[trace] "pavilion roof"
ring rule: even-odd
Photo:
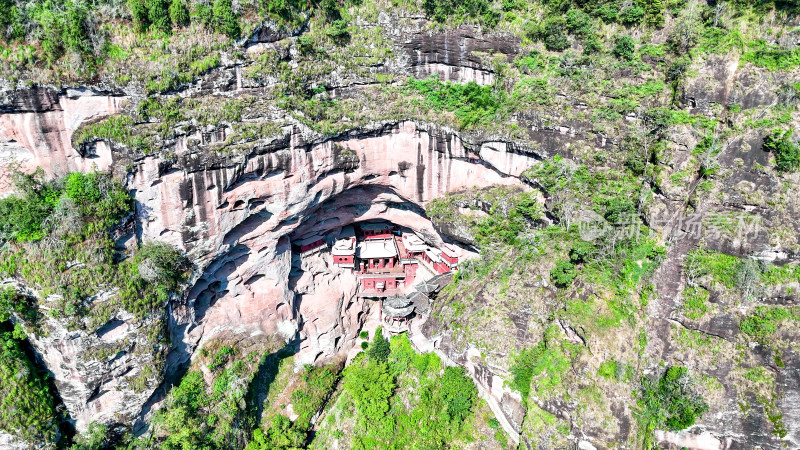
[[[390,296],[383,300],[382,309],[385,314],[391,317],[406,317],[414,311],[415,307],[409,298],[405,296]]]

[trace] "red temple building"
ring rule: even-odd
[[[311,253],[309,252],[317,251],[325,244],[322,236],[317,235],[313,235],[294,242],[294,243],[300,250],[301,255],[305,255]]]
[[[457,269],[461,252],[456,246],[449,244],[443,244],[441,251],[442,251],[442,256],[443,262],[447,265],[450,270]]]
[[[354,269],[355,267],[355,257],[357,244],[353,227],[351,225],[343,228],[342,232],[334,244],[331,250],[334,265],[345,268]]]
[[[426,279],[430,276],[447,273],[457,268],[461,253],[460,249],[454,245],[444,244],[441,250],[431,246],[420,236],[414,233],[394,233],[393,225],[381,222],[370,222],[352,226],[344,227],[331,249],[332,261],[335,266],[354,270],[359,278],[361,296],[384,298],[393,295],[402,295],[403,289],[412,285],[419,276],[420,264]],[[319,245],[319,241],[305,240],[301,243],[311,246]]]
[[[402,236],[402,243],[409,257],[413,258],[420,257],[424,253],[428,246],[421,237],[414,233],[404,233]]]
[[[360,274],[359,278],[361,283],[362,292],[366,294],[371,293],[381,295],[399,290],[404,287],[406,273],[399,261],[399,252],[394,237],[390,235],[382,238],[374,237],[357,243],[357,250],[356,254],[358,270]]]
[[[370,270],[377,270],[392,269],[398,265],[398,249],[393,236],[386,238],[373,238],[358,243],[357,257],[359,261],[361,271]]]
[[[393,226],[388,223],[373,223],[369,222],[358,225],[365,239],[383,238],[387,238],[392,237]]]

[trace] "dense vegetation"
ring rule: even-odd
[[[460,127],[466,128],[484,124],[495,117],[504,101],[505,92],[496,90],[489,86],[480,86],[473,82],[465,84],[449,83],[442,83],[437,76],[422,80],[409,80],[408,85],[412,92],[417,92],[423,96],[426,106],[436,111],[453,111]]]
[[[60,180],[44,180],[44,173],[40,170],[31,175],[18,173],[15,177],[15,183],[19,194],[0,200],[0,238],[4,241],[38,241],[46,237],[64,237],[68,235],[79,238],[109,228],[118,222],[130,209],[130,200],[128,194],[105,174],[93,173],[87,174],[73,173]]]
[[[686,368],[682,367],[670,367],[659,377],[643,377],[640,396],[638,415],[643,419],[640,423],[644,424],[649,433],[657,429],[663,429],[677,431],[685,429],[693,425],[699,417],[709,409],[708,405],[696,390]],[[652,445],[647,442],[646,446]]]
[[[794,172],[800,169],[800,145],[791,141],[792,130],[783,132],[779,130],[767,136],[764,143],[764,149],[773,153],[775,157],[776,167],[779,171],[786,172]]]
[[[154,242],[142,244],[132,256],[120,254],[109,234],[131,210],[131,198],[123,187],[106,173],[71,173],[60,179],[46,179],[41,170],[30,174],[15,174],[17,193],[0,200],[0,230],[3,246],[0,252],[0,273],[20,279],[38,294],[36,298],[24,296],[9,288],[0,295],[0,326],[15,330],[4,333],[4,376],[8,377],[7,390],[3,392],[4,410],[15,411],[12,421],[4,421],[0,426],[6,430],[19,429],[18,433],[26,439],[52,440],[62,419],[55,417],[55,402],[43,375],[23,350],[25,333],[45,334],[43,315],[62,320],[69,328],[94,330],[120,311],[126,310],[141,318],[153,315],[159,318],[145,337],[151,340],[149,351],[155,352],[164,342],[160,320],[168,297],[184,279],[186,265],[181,255],[170,246]],[[154,367],[142,371],[145,377],[155,376],[164,361],[155,356]],[[102,301],[91,298],[104,290],[113,292],[109,299]],[[103,358],[103,350],[93,354],[89,348],[88,359]],[[146,382],[145,378],[133,381],[134,387]]]
[[[442,448],[455,446],[471,435],[470,429],[477,403],[477,389],[461,367],[444,367],[435,353],[419,354],[414,351],[405,335],[395,336],[389,341],[382,337],[379,330],[372,342],[371,351],[377,343],[386,350],[361,352],[343,372],[342,385],[344,393],[330,411],[312,448],[325,448],[339,442],[357,448]],[[343,427],[353,429],[345,435],[335,432]]]
[[[37,272],[41,266],[30,264],[26,249],[40,249],[38,257],[45,263],[58,264],[52,259],[53,253],[62,252],[74,256],[68,249],[91,236],[104,233],[128,212],[130,205],[128,194],[105,174],[72,174],[60,180],[45,180],[42,172],[38,171],[30,175],[15,174],[18,193],[0,200],[0,237],[5,248],[0,250],[1,270],[7,275],[16,275],[22,269],[27,277],[46,277],[45,271]],[[27,440],[51,441],[55,438],[60,421],[55,412],[55,400],[46,381],[48,376],[34,365],[25,350],[25,331],[40,332],[41,313],[37,300],[21,295],[9,286],[0,293],[0,325],[2,329],[2,365],[3,379],[2,404],[9,416],[0,419],[0,427]],[[47,280],[57,286],[59,279]],[[65,291],[71,287],[63,284]],[[12,318],[18,325],[11,325]]]
[[[167,449],[203,448],[210,449],[243,448],[250,439],[251,430],[256,420],[250,403],[254,380],[260,369],[276,362],[272,355],[253,352],[242,354],[238,348],[212,342],[203,347],[200,353],[200,362],[208,368],[210,375],[197,368],[190,369],[170,392],[163,407],[152,419],[156,432],[147,445]]]
[[[140,316],[148,315],[165,303],[169,292],[176,288],[184,276],[185,265],[181,255],[169,246],[157,243],[144,243],[134,257],[120,261],[116,254],[114,243],[108,236],[108,229],[116,225],[131,209],[129,194],[106,173],[73,173],[59,180],[45,180],[41,172],[31,175],[17,175],[18,194],[0,201],[0,209],[8,213],[0,219],[0,228],[8,244],[0,255],[0,271],[9,275],[17,275],[31,286],[39,289],[44,298],[54,293],[60,295],[59,304],[48,307],[48,313],[55,317],[80,318],[88,312],[85,300],[105,288],[117,285],[120,289],[115,303],[95,306],[94,319],[99,321],[113,313],[112,307],[121,307]],[[80,260],[84,265],[72,268],[70,262]]]
[[[543,447],[565,448],[567,436],[591,424],[614,430],[611,407],[625,401],[636,410],[642,438],[647,442],[655,429],[682,429],[696,422],[710,406],[697,393],[707,388],[709,404],[721,382],[746,412],[755,397],[778,437],[783,433],[774,371],[781,371],[800,313],[793,307],[762,304],[764,299],[794,298],[800,277],[796,265],[781,267],[699,248],[686,256],[674,311],[658,311],[658,317],[671,317],[670,334],[650,343],[654,299],[662,303],[650,277],[679,237],[663,235],[653,216],[677,198],[681,214],[702,211],[708,200],[781,214],[794,209],[792,184],[800,165],[795,129],[800,88],[792,77],[800,62],[787,19],[798,7],[787,1],[728,2],[588,0],[584,1],[436,0],[379,2],[276,0],[220,0],[36,1],[0,0],[2,76],[12,81],[72,86],[101,79],[115,89],[149,95],[124,114],[81,127],[72,137],[75,147],[89,149],[95,140],[106,140],[144,154],[162,152],[169,158],[174,140],[197,128],[223,130],[226,140],[208,147],[221,151],[253,150],[255,143],[273,137],[283,125],[298,122],[327,137],[363,124],[412,118],[455,128],[476,141],[513,141],[545,158],[521,176],[532,189],[495,188],[454,194],[429,202],[426,212],[438,227],[479,247],[481,257],[463,264],[433,314],[452,331],[455,344],[479,349],[483,364],[510,369],[509,385],[521,393],[528,408],[522,435]],[[351,443],[357,447],[389,446],[389,442],[435,447],[467,439],[475,405],[473,388],[459,370],[441,367],[435,356],[409,354],[403,342],[374,335],[352,367],[340,374],[338,367],[306,368],[288,385],[295,421],[284,411],[252,412],[251,393],[266,362],[229,345],[215,348],[176,385],[158,418],[153,445],[166,448],[301,447],[308,443],[310,417],[323,407],[340,380],[344,392],[317,442]],[[107,232],[131,211],[127,193],[105,174],[72,174],[55,181],[36,175],[18,178],[19,193],[0,202],[0,272],[23,280],[43,295],[40,301],[12,294],[0,297],[0,318],[34,331],[42,313],[66,321],[71,328],[93,329],[124,309],[143,319],[161,315],[168,298],[184,279],[185,261],[171,246],[144,242],[135,250],[116,249]],[[516,55],[474,54],[491,79],[486,85],[409,77],[404,52],[384,28],[384,10],[395,27],[420,13],[432,21],[421,32],[432,33],[467,22],[520,44]],[[169,95],[223,64],[238,67],[248,86],[268,87],[266,96],[229,98]],[[736,84],[721,105],[716,97],[696,98],[698,80],[710,81],[709,71],[738,58],[740,75],[764,81],[768,106],[760,105]],[[244,52],[242,43],[267,17],[291,36],[262,51]],[[723,185],[739,169],[751,179],[769,179],[779,197]],[[720,248],[741,248],[732,236],[736,220],[715,211],[722,238],[710,240]],[[702,330],[719,315],[733,319],[735,336],[723,339]],[[31,412],[30,429],[48,437],[51,410]],[[661,341],[691,366],[664,369]],[[778,222],[767,234],[791,247],[796,232]],[[568,423],[545,409],[549,404],[577,405]],[[731,375],[719,381],[701,367],[729,363]],[[771,353],[770,369],[748,349],[752,340]],[[148,346],[159,353],[167,346],[157,323]],[[103,431],[97,427],[80,439],[90,448]],[[20,352],[14,352],[13,369],[28,367]],[[32,395],[44,394],[37,377],[30,377]],[[97,302],[96,295],[114,291],[110,300]],[[188,138],[192,150],[207,148]],[[359,85],[356,95],[340,87]]]
[[[542,208],[533,194],[506,187],[495,187],[482,190],[457,193],[434,199],[426,205],[426,213],[433,222],[445,227],[462,227],[470,234],[461,238],[470,238],[480,245],[485,245],[498,241],[510,244],[517,243],[521,233],[542,219],[543,213]],[[458,214],[457,210],[462,207],[486,213],[486,216],[469,216]]]
[[[334,1],[313,1],[249,0],[240,3],[229,0],[200,1],[194,0],[134,0],[120,1],[40,0],[26,3],[19,0],[3,0],[0,4],[3,16],[0,20],[0,56],[13,70],[45,68],[60,77],[90,77],[118,62],[128,51],[149,47],[151,42],[169,41],[173,34],[188,36],[199,33],[224,35],[232,41],[219,38],[224,46],[257,27],[262,17],[272,19],[283,29],[294,30],[304,25],[309,15],[317,11],[324,18],[333,22],[338,31],[331,33],[335,37],[346,37],[347,22],[340,11],[344,4]],[[207,48],[195,48],[190,57],[210,53]],[[137,41],[132,46],[120,36],[129,36]],[[122,77],[119,81],[130,81],[130,77]],[[175,86],[161,84],[166,89]],[[176,74],[160,73],[168,77]]]
[[[60,419],[56,411],[56,403],[47,381],[48,374],[36,366],[24,349],[25,332],[21,326],[12,326],[7,321],[8,315],[0,318],[0,430],[30,442],[53,442],[57,436]],[[0,303],[20,302],[19,297],[13,290],[6,289],[0,292]]]
[[[355,362],[341,373],[338,366],[306,366],[300,373],[292,375],[291,356],[283,351],[259,356],[257,352],[242,354],[234,347],[211,343],[200,352],[199,363],[212,368],[210,376],[197,368],[191,368],[171,391],[163,407],[154,418],[154,437],[130,441],[139,446],[156,446],[167,449],[203,448],[210,449],[240,448],[246,445],[247,450],[304,448],[309,444],[311,419],[324,408],[329,418],[310,446],[318,447],[318,440],[340,439],[339,425],[329,417],[349,409],[354,428],[353,446],[359,448],[393,445],[406,446],[441,447],[465,436],[477,402],[477,389],[461,368],[443,368],[435,354],[416,354],[405,336],[393,337],[391,341],[382,337],[379,330],[373,342],[383,342],[385,351],[360,353]],[[345,394],[339,396],[334,406],[325,406],[340,380]],[[271,393],[265,397],[263,416],[255,415],[261,409],[254,403],[265,388]],[[404,389],[413,397],[411,409],[406,411],[399,396]],[[290,401],[295,418],[290,421],[284,405],[277,402]],[[272,373],[266,380],[259,374]],[[422,391],[408,388],[422,386]],[[286,398],[284,392],[292,392]]]
[[[538,345],[532,348],[522,350],[516,358],[511,370],[513,377],[510,384],[523,395],[523,399],[527,400],[530,396],[532,388],[536,390],[537,395],[541,398],[547,398],[562,383],[565,373],[569,368],[573,359],[581,351],[581,347],[563,341],[560,337],[557,329],[550,327],[545,332],[544,340]]]

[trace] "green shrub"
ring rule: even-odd
[[[346,394],[342,399],[355,406],[354,426],[348,434],[352,437],[351,448],[437,448],[458,447],[463,439],[468,438],[471,429],[469,425],[477,399],[477,389],[462,367],[442,368],[441,360],[433,353],[419,354],[414,351],[406,335],[392,336],[390,344],[390,356],[384,363],[360,353],[343,372],[342,387]],[[329,426],[336,428],[335,422],[330,422]],[[321,430],[320,434],[327,434],[326,430]]]
[[[568,30],[577,36],[584,37],[591,35],[594,32],[592,20],[590,16],[582,10],[574,8],[570,8],[567,12],[566,17],[566,26]]]
[[[371,360],[367,363],[358,363],[352,364],[345,369],[344,374],[343,387],[353,398],[357,410],[367,421],[380,420],[389,410],[389,399],[392,394],[395,384],[388,367],[385,363],[375,362]]]
[[[172,23],[179,27],[187,26],[190,22],[190,15],[188,9],[182,0],[172,0],[169,7],[169,15]]]
[[[63,217],[73,214],[73,204],[77,207],[83,229],[71,232],[92,233],[110,228],[118,222],[131,208],[130,197],[120,184],[112,180],[108,174],[96,173],[72,173],[62,180],[44,181],[43,174],[40,170],[31,175],[17,174],[14,179],[19,194],[0,200],[0,239],[20,242],[40,240],[53,229],[60,229],[67,225],[63,221]],[[54,213],[56,209],[60,209],[58,219],[48,223],[47,219]]]
[[[445,368],[441,381],[441,396],[446,405],[446,412],[450,421],[458,423],[463,422],[471,411],[477,397],[477,389],[472,380],[468,377],[464,368],[460,367],[449,367]]]
[[[198,371],[189,371],[181,380],[180,384],[173,388],[165,402],[164,406],[153,417],[153,425],[158,429],[166,431],[166,440],[161,444],[161,448],[168,449],[195,448],[208,442],[207,427],[203,425],[206,420],[200,413],[213,402],[206,390],[206,386],[202,374]]]
[[[127,0],[127,4],[132,16],[134,24],[140,33],[144,33],[150,31],[170,34],[173,25],[180,27],[188,25],[191,19],[188,9],[182,0]]]
[[[333,41],[339,45],[344,45],[349,41],[350,37],[347,21],[342,19],[337,19],[332,22],[330,26],[326,31],[326,33]]]
[[[621,10],[618,15],[618,19],[620,23],[627,25],[635,25],[641,22],[645,15],[645,9],[635,3],[628,7]]]
[[[369,334],[368,331],[365,330],[361,332],[360,333],[359,335],[361,339],[368,339]]]
[[[571,364],[572,359],[580,349],[575,345],[562,341],[556,328],[550,326],[545,332],[544,340],[534,347],[522,350],[513,360],[511,370],[512,376],[511,386],[522,394],[523,401],[527,401],[531,393],[532,383],[536,378],[535,384],[539,398],[544,399],[560,386]]]
[[[171,30],[171,25],[169,13],[169,0],[145,0],[145,5],[148,11],[148,20],[151,30],[165,33],[169,33]]]
[[[212,7],[213,13],[212,24],[215,31],[229,36],[233,38],[238,38],[241,32],[241,29],[238,21],[238,17],[233,11],[231,3],[231,0],[215,0]]]
[[[229,360],[231,356],[235,353],[235,349],[230,346],[222,346],[214,355],[211,362],[207,366],[210,371],[215,371],[223,367]]]
[[[492,3],[488,0],[470,0],[466,1],[450,0],[423,0],[422,6],[427,16],[436,21],[442,23],[449,22],[449,23],[473,20],[480,22],[489,27],[494,27],[500,18],[500,14],[492,9]]]
[[[569,253],[570,261],[575,264],[582,263],[588,261],[590,256],[594,253],[595,249],[593,242],[581,241],[577,241],[572,247]]]
[[[627,224],[635,220],[636,220],[636,206],[629,196],[620,196],[609,199],[606,203],[606,209],[603,215],[606,220],[613,224],[618,225]]]
[[[423,80],[409,79],[408,84],[409,91],[421,94],[424,98],[427,106],[437,111],[453,111],[458,121],[458,125],[463,128],[470,128],[487,122],[496,116],[505,98],[504,91],[497,92],[490,86],[480,86],[473,82],[465,84],[448,83],[442,83],[436,75]]]
[[[294,426],[290,420],[282,415],[276,415],[272,420],[270,426],[265,433],[261,428],[256,428],[253,434],[253,440],[247,445],[246,450],[266,450],[303,448],[306,438],[306,432],[298,427]]]
[[[696,320],[701,318],[704,316],[708,309],[709,292],[701,287],[695,286],[684,288],[683,295],[684,307],[683,305],[684,314],[687,318]]]
[[[800,320],[800,315],[786,308],[773,306],[758,306],[753,313],[741,321],[739,325],[739,330],[745,334],[760,341],[764,341],[778,330],[777,324],[786,319]]]
[[[765,151],[772,152],[775,158],[777,170],[783,172],[794,172],[800,169],[800,145],[791,141],[792,130],[783,132],[781,131],[774,131],[765,137],[763,145]]]
[[[577,271],[573,263],[567,260],[562,260],[557,263],[550,273],[551,281],[557,286],[563,288],[568,287],[577,275]]]
[[[553,16],[546,19],[544,23],[539,25],[534,22],[530,22],[526,28],[526,32],[530,37],[544,42],[546,48],[551,51],[563,51],[570,47],[571,43],[566,33],[567,27],[567,22],[562,16]]]
[[[37,195],[21,197],[11,196],[0,200],[0,237],[3,241],[12,240],[20,242],[41,240],[45,235],[43,225],[44,221],[52,212],[54,205]]]
[[[609,2],[607,3],[603,3],[598,5],[593,11],[594,14],[606,23],[612,23],[617,21],[619,16],[619,10],[620,5],[613,2]]]
[[[585,39],[584,44],[584,54],[587,55],[603,51],[603,47],[601,43],[599,38],[595,35],[590,35]]]
[[[210,29],[213,25],[213,10],[211,4],[204,3],[200,3],[195,6],[195,14],[199,22]]]
[[[35,326],[39,316],[38,306],[34,299],[23,295],[19,293],[12,287],[0,288],[0,323],[9,321],[13,314],[26,322],[27,325]]]
[[[598,374],[604,378],[611,380],[618,380],[618,372],[619,366],[617,362],[613,360],[609,360],[602,363],[598,370]]]
[[[70,448],[70,450],[98,450],[110,448],[111,444],[107,438],[109,429],[107,425],[95,422],[91,422],[86,430],[78,435],[74,439],[74,443]]]
[[[288,29],[298,29],[306,20],[306,15],[314,3],[307,0],[262,0],[261,5],[265,12],[274,20],[280,24],[284,25]]]
[[[65,192],[66,196],[72,199],[81,207],[86,207],[97,202],[101,199],[100,187],[97,178],[99,177],[96,173],[86,175],[80,172],[76,172],[68,175],[65,182]]]
[[[19,12],[16,7],[14,0],[0,0],[0,11],[5,12],[0,15],[0,37],[4,40],[9,41],[15,37],[19,37],[17,32],[14,31],[15,26],[20,19]]]
[[[642,386],[639,395],[637,416],[644,428],[645,433],[650,434],[656,429],[664,429],[672,431],[678,431],[683,430],[693,425],[699,417],[707,411],[709,407],[701,395],[694,391],[692,381],[685,367],[669,367],[659,378],[643,377],[641,381]]]
[[[612,52],[615,57],[628,61],[634,60],[635,55],[635,43],[632,37],[623,35],[616,38]]]
[[[796,49],[787,49],[777,46],[770,45],[763,41],[759,41],[753,44],[753,49],[745,52],[741,57],[741,62],[749,62],[759,67],[765,68],[769,70],[791,70],[800,66],[800,50]]]
[[[57,59],[66,51],[71,51],[81,55],[87,55],[91,53],[91,46],[89,40],[87,23],[88,13],[84,3],[71,0],[60,2],[53,0],[46,0],[39,3],[34,4],[31,11],[33,21],[39,25],[41,34],[41,46],[46,58],[51,62]]]
[[[293,411],[299,416],[295,419],[294,424],[302,429],[306,429],[309,425],[312,418],[320,409],[323,405],[326,399],[336,386],[339,376],[339,372],[335,366],[325,366],[321,367],[311,366],[305,366],[302,377],[303,384],[292,393]]]
[[[146,32],[149,27],[149,15],[147,7],[144,0],[127,0],[128,9],[131,13],[135,25],[136,25],[139,32]]]

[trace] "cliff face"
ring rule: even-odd
[[[91,170],[98,160],[97,169],[131,167],[127,181],[136,201],[135,238],[141,241],[158,240],[183,249],[194,263],[194,277],[184,297],[172,305],[170,329],[173,346],[168,357],[167,375],[187,365],[195,348],[213,339],[235,342],[256,336],[279,335],[286,339],[301,338],[296,364],[308,364],[346,354],[353,345],[371,303],[354,297],[355,282],[345,274],[332,275],[324,268],[292,268],[298,258],[289,242],[310,232],[324,234],[355,222],[381,218],[416,231],[438,245],[441,239],[421,210],[427,201],[456,190],[499,184],[522,185],[517,176],[534,162],[538,155],[508,151],[506,142],[465,143],[457,133],[439,127],[406,121],[356,129],[334,139],[305,139],[302,125],[286,126],[278,135],[244,153],[230,155],[187,149],[186,141],[201,138],[200,134],[183,136],[173,143],[176,152],[166,157],[111,152],[109,146],[93,144],[97,159],[82,157],[70,144],[75,125],[112,112],[122,99],[97,96],[74,101],[63,99],[49,110],[23,111],[3,115],[8,141],[16,141],[31,153],[26,167],[42,167],[54,174],[62,170]],[[82,359],[87,350],[136,336],[140,324],[118,317],[99,329],[96,336],[76,336],[65,331],[32,341],[47,367],[52,367],[60,393],[79,429],[94,421],[106,421],[115,417],[132,418],[148,399],[156,385],[134,395],[125,377],[137,374],[149,361],[125,353],[102,365]],[[55,120],[52,132],[42,134],[40,124]],[[124,235],[121,244],[134,236]]]
[[[196,263],[199,275],[188,293],[187,313],[179,312],[188,322],[176,340],[188,343],[191,348],[220,334],[267,334],[299,328],[298,320],[313,324],[312,330],[300,330],[305,339],[299,359],[310,363],[321,357],[330,357],[348,349],[359,327],[341,327],[340,321],[351,321],[349,300],[336,308],[328,308],[340,302],[322,293],[303,296],[303,302],[296,302],[296,290],[289,284],[292,260],[291,239],[313,232],[323,234],[355,222],[381,217],[435,239],[439,237],[419,209],[427,200],[456,189],[493,184],[521,184],[517,179],[469,152],[455,133],[421,129],[412,122],[400,122],[319,143],[306,142],[298,130],[289,129],[268,148],[243,156],[237,161],[226,161],[226,167],[212,168],[217,162],[197,163],[193,154],[177,155],[180,161],[168,174],[158,175],[159,159],[146,157],[133,177],[143,239],[160,239],[183,247]],[[340,343],[332,346],[316,344],[322,332]],[[342,154],[353,155],[353,163],[341,169]],[[356,304],[352,311],[362,311],[366,306]],[[190,353],[175,356],[186,362]]]
[[[99,170],[107,170],[112,162],[111,152],[100,143],[97,153],[83,155],[71,145],[72,134],[81,125],[87,122],[119,113],[125,98],[96,95],[89,90],[75,89],[67,89],[63,93],[57,90],[45,88],[36,88],[28,90],[10,92],[3,102],[3,112],[0,116],[0,143],[3,147],[3,172],[1,176],[7,193],[11,187],[6,179],[10,164],[16,162],[26,170],[32,170],[39,167],[51,174],[64,173],[71,171],[91,171],[94,165]]]
[[[614,270],[648,269],[646,286],[633,283],[634,305],[610,303],[623,285],[601,285],[586,276],[568,288],[553,284],[555,262],[569,258],[570,244],[557,235],[529,242],[531,255],[481,253],[494,264],[480,280],[459,280],[424,324],[415,323],[410,336],[419,350],[435,350],[449,363],[465,366],[511,439],[529,448],[572,445],[584,449],[639,445],[635,410],[640,377],[658,373],[664,365],[682,365],[703,376],[710,410],[686,431],[655,430],[655,441],[667,448],[727,449],[800,445],[800,361],[793,343],[799,336],[795,322],[785,321],[768,342],[742,332],[740,324],[761,307],[798,306],[798,278],[762,283],[756,296],[739,292],[741,279],[718,281],[712,271],[699,273],[690,262],[696,249],[779,266],[794,267],[800,254],[800,200],[797,174],[778,173],[764,143],[773,131],[757,121],[797,126],[796,96],[785,91],[800,80],[796,72],[775,72],[743,63],[736,52],[694,60],[679,80],[653,85],[668,69],[662,56],[642,52],[636,64],[620,62],[587,68],[568,51],[549,61],[514,32],[485,33],[469,25],[441,31],[422,19],[375,14],[348,45],[331,49],[324,61],[309,59],[296,36],[316,30],[289,32],[265,25],[246,42],[244,62],[227,55],[219,65],[167,94],[147,96],[137,89],[39,88],[5,90],[0,98],[0,193],[10,193],[10,170],[42,168],[48,176],[103,170],[123,178],[135,201],[135,214],[113,234],[121,251],[146,241],[166,242],[186,253],[193,267],[184,291],[172,297],[163,317],[140,320],[131,314],[117,314],[91,331],[74,331],[56,317],[47,318],[47,333],[29,339],[80,432],[92,422],[121,423],[142,431],[166,393],[207,344],[227,343],[262,349],[296,343],[295,367],[344,358],[354,346],[375,302],[356,297],[357,279],[320,257],[301,258],[291,242],[313,233],[330,237],[345,225],[379,218],[416,232],[435,245],[446,241],[477,251],[474,232],[457,220],[433,223],[424,210],[434,198],[497,185],[536,193],[545,215],[537,224],[578,225],[583,217],[598,218],[606,227],[607,189],[631,201],[631,212],[654,233],[648,236],[667,249],[656,257],[642,253]],[[457,83],[473,82],[488,89],[482,95],[508,91],[515,110],[500,119],[465,125],[462,105],[444,110],[394,79],[421,79],[431,75]],[[523,396],[510,386],[517,353],[544,344],[545,330],[556,330],[560,340],[581,350],[563,369],[564,386],[557,397]],[[115,137],[90,128],[111,117],[129,117]],[[145,337],[164,322],[169,348],[154,347]],[[493,203],[459,204],[462,213],[490,215]],[[706,293],[701,315],[686,308],[692,292]],[[179,105],[175,111],[143,114],[149,101]],[[598,366],[610,362],[621,368],[611,377],[598,377]],[[299,87],[282,85],[281,71],[304,78]],[[616,187],[620,174],[636,173],[636,182]],[[621,83],[615,89],[591,84],[593,77]],[[648,86],[655,94],[629,93],[627,85]],[[602,180],[589,191],[581,183],[589,176]],[[635,97],[636,107],[619,106],[624,95]],[[292,88],[316,93],[300,102]],[[533,176],[546,163],[556,169]],[[340,111],[319,111],[334,103]],[[546,187],[546,175],[560,181]]]

